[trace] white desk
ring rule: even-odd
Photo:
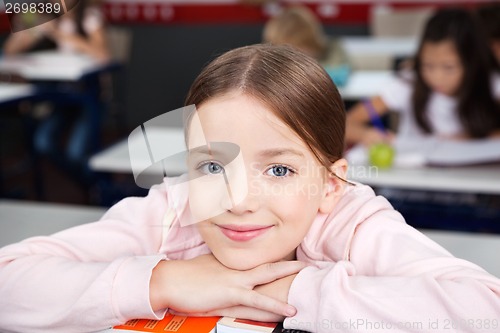
[[[0,200],[0,247],[16,242],[20,241],[26,238],[39,235],[47,235],[78,225],[99,220],[106,210],[105,208],[62,204],[52,204],[35,202],[11,200]]]
[[[371,186],[377,186],[423,190],[429,190],[459,192],[491,194],[500,194],[500,166],[483,166],[444,168],[429,167],[409,168],[395,167],[385,170],[367,166],[355,166],[350,166],[348,178]]]
[[[496,161],[498,157],[491,153],[497,153],[500,145],[500,141],[496,140],[460,142],[442,140],[431,138],[410,139],[396,138],[394,145],[396,152],[392,168],[382,169],[369,165],[368,159],[369,151],[361,145],[355,146],[348,151],[345,156],[349,163],[348,178],[372,186],[376,186],[422,190],[491,194],[500,194],[500,165],[496,164],[472,165],[466,165],[471,162],[463,157],[460,151],[473,151],[475,155],[473,161]],[[436,167],[427,165],[452,165],[449,167]]]
[[[469,233],[429,230],[420,230],[427,236],[442,246],[455,256],[459,258],[465,259],[478,265],[485,269],[490,273],[500,278],[500,262],[498,259],[498,253],[500,253],[500,235],[473,233]]]
[[[360,55],[360,54],[368,56],[379,55],[395,57],[408,56],[415,54],[418,46],[418,41],[416,38],[398,37],[382,37],[360,36],[355,36],[351,37],[342,37],[340,40],[346,52],[350,55]]]
[[[99,62],[87,56],[80,54],[76,54],[64,53],[56,51],[44,51],[12,56],[3,56],[0,60],[0,72],[4,73],[17,75],[22,77],[27,80],[46,80],[69,81],[78,81],[86,74],[105,68],[111,64]]]
[[[418,45],[418,40],[414,38],[394,37],[376,37],[365,36],[361,37],[347,37],[339,38],[348,56],[350,62],[355,70],[388,70],[393,68],[396,59],[410,57],[416,53]]]
[[[85,223],[97,221],[105,212],[106,208],[43,203],[9,200],[0,200],[0,247],[37,235],[49,235],[58,231]],[[473,262],[484,268],[491,273],[500,277],[500,263],[496,255],[500,252],[500,235],[462,233],[458,232],[427,230],[422,230],[426,235],[441,245],[456,256]]]
[[[338,88],[342,98],[345,100],[359,100],[372,97],[377,95],[386,82],[395,74],[389,70],[377,71],[360,71],[362,70],[352,72],[349,77],[345,86]]]
[[[18,100],[21,99],[32,96],[34,93],[34,87],[30,84],[5,83],[0,83],[0,104]]]
[[[134,136],[131,142],[125,139],[106,149],[96,154],[90,158],[89,163],[92,170],[101,172],[124,173],[132,173],[132,169],[129,154],[129,145],[134,149],[145,149],[144,144],[140,137]],[[164,142],[164,155],[169,155],[169,151],[174,155],[185,150],[185,143],[184,132],[182,128],[166,128],[163,130],[151,130],[150,140],[157,142]],[[181,163],[180,159],[176,159],[166,164],[166,171],[169,176],[177,176],[187,171],[185,163]],[[134,164],[135,168],[143,170],[150,166],[151,164],[146,151],[142,154],[137,154],[143,158],[142,160],[135,159]],[[162,170],[155,168],[144,170],[151,173],[161,173]]]
[[[35,83],[44,82],[44,84],[36,84],[40,94],[45,100],[56,100],[61,97],[70,96],[80,103],[85,103],[89,127],[94,131],[99,132],[104,105],[100,97],[100,88],[98,88],[97,78],[92,75],[102,73],[119,67],[118,63],[111,61],[101,62],[83,54],[66,53],[58,51],[43,51],[17,55],[0,57],[0,73],[20,76],[25,80]],[[100,144],[98,135],[90,135],[88,147],[91,151],[95,151]],[[62,90],[58,87],[46,83],[55,83],[65,82],[66,86]],[[89,83],[82,90],[81,83]]]

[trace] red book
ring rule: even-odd
[[[139,319],[131,320],[122,325],[114,326],[108,333],[122,332],[124,333],[141,332],[156,332],[167,333],[171,332],[180,333],[215,333],[215,327],[220,317],[194,317],[178,316],[167,313],[162,320]]]

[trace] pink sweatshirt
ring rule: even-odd
[[[472,332],[500,332],[500,280],[472,263],[454,257],[441,247],[408,225],[384,198],[376,196],[368,186],[349,187],[331,215],[318,215],[297,251],[298,259],[316,264],[301,271],[292,283],[288,301],[298,309],[296,316],[285,319],[285,327],[321,332],[400,332]],[[69,229],[47,237],[35,237],[0,249],[0,331],[31,332],[89,332],[103,329],[133,318],[161,318],[165,312],[153,313],[149,301],[149,282],[152,270],[160,260],[188,259],[210,252],[194,226],[179,227],[180,220],[169,206],[169,200],[165,186],[157,186],[144,198],[127,198],[113,206],[99,221]],[[182,204],[186,207],[186,198],[177,198]]]

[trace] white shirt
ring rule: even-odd
[[[86,34],[91,34],[97,30],[103,27],[104,23],[104,18],[103,14],[99,8],[95,7],[89,7],[84,10],[84,14],[82,20],[82,27]],[[58,28],[61,32],[65,34],[70,35],[78,34],[76,22],[71,18],[63,16],[60,20]],[[63,52],[74,52],[74,46],[70,43],[58,42],[58,49]]]
[[[420,129],[416,121],[413,113],[412,98],[413,88],[412,75],[405,72],[403,77],[394,77],[384,86],[379,95],[389,109],[400,114],[398,136],[403,137],[425,136],[424,132]],[[458,117],[457,108],[458,100],[454,97],[435,92],[431,92],[427,108],[427,114],[430,126],[435,135],[443,137],[448,137],[463,134],[464,129]],[[500,99],[500,73],[492,77],[492,92],[497,99]]]

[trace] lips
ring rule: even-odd
[[[274,226],[264,225],[218,225],[221,231],[225,236],[234,241],[243,242],[251,240],[265,233],[270,230]]]

